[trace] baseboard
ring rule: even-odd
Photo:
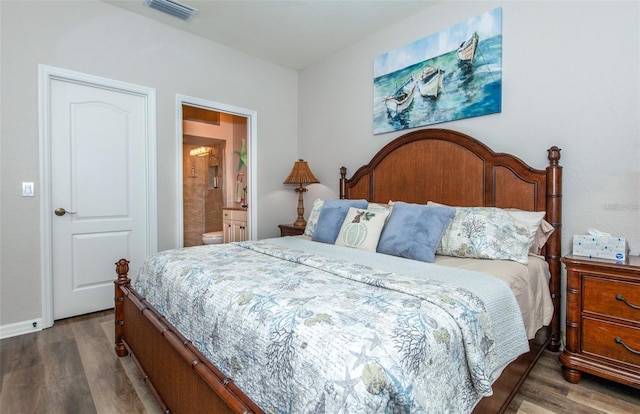
[[[0,325],[0,339],[8,338],[11,337],[30,333],[40,331],[42,330],[42,319],[38,318],[33,320],[26,321],[5,325]]]

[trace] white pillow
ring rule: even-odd
[[[392,204],[374,203],[369,203],[367,209],[370,210],[391,210],[392,208]]]
[[[375,209],[373,210],[350,207],[335,242],[336,245],[341,245],[375,252],[377,247],[381,232],[390,213],[390,209]]]
[[[313,236],[313,233],[317,225],[318,218],[323,205],[324,201],[320,199],[316,199],[313,204],[304,232],[304,235],[309,236]]]

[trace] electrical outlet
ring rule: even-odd
[[[27,197],[31,197],[35,196],[34,183],[32,182],[23,182],[22,185],[22,196]]]

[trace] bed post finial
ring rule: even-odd
[[[548,158],[550,166],[557,166],[561,156],[560,153],[561,149],[556,146],[553,146],[547,150],[548,152]]]
[[[121,288],[130,284],[131,280],[128,278],[129,266],[129,261],[123,258],[115,263],[118,276],[117,280],[114,281],[115,287],[115,294],[114,298],[115,306],[115,347],[116,354],[120,357],[126,356],[128,353],[124,345],[123,339],[124,333],[124,292]]]
[[[128,279],[127,275],[128,275],[130,261],[127,260],[123,258],[117,262],[115,263],[116,267],[116,272],[118,275],[118,281],[122,278],[124,278]]]

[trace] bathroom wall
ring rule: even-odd
[[[183,182],[184,246],[203,245],[201,237],[203,233],[222,230],[222,212],[224,196],[224,185],[223,187],[225,142],[218,140],[210,139],[210,143],[206,147],[210,153],[205,156],[191,156],[190,151],[195,148],[202,147],[202,140],[195,137],[184,137],[183,146]],[[217,188],[213,177],[217,175]]]
[[[224,179],[224,194],[225,198],[224,203],[225,207],[238,207],[241,205],[235,202],[235,195],[234,191],[237,172],[243,172],[246,175],[247,170],[245,166],[239,171],[237,170],[239,158],[236,152],[241,150],[242,140],[247,138],[247,118],[228,113],[220,112],[220,124],[216,125],[204,122],[196,122],[188,120],[183,120],[183,138],[189,136],[195,138],[205,138],[205,141],[198,141],[202,145],[209,145],[207,139],[213,138],[223,140],[227,143],[224,165],[225,170]]]

